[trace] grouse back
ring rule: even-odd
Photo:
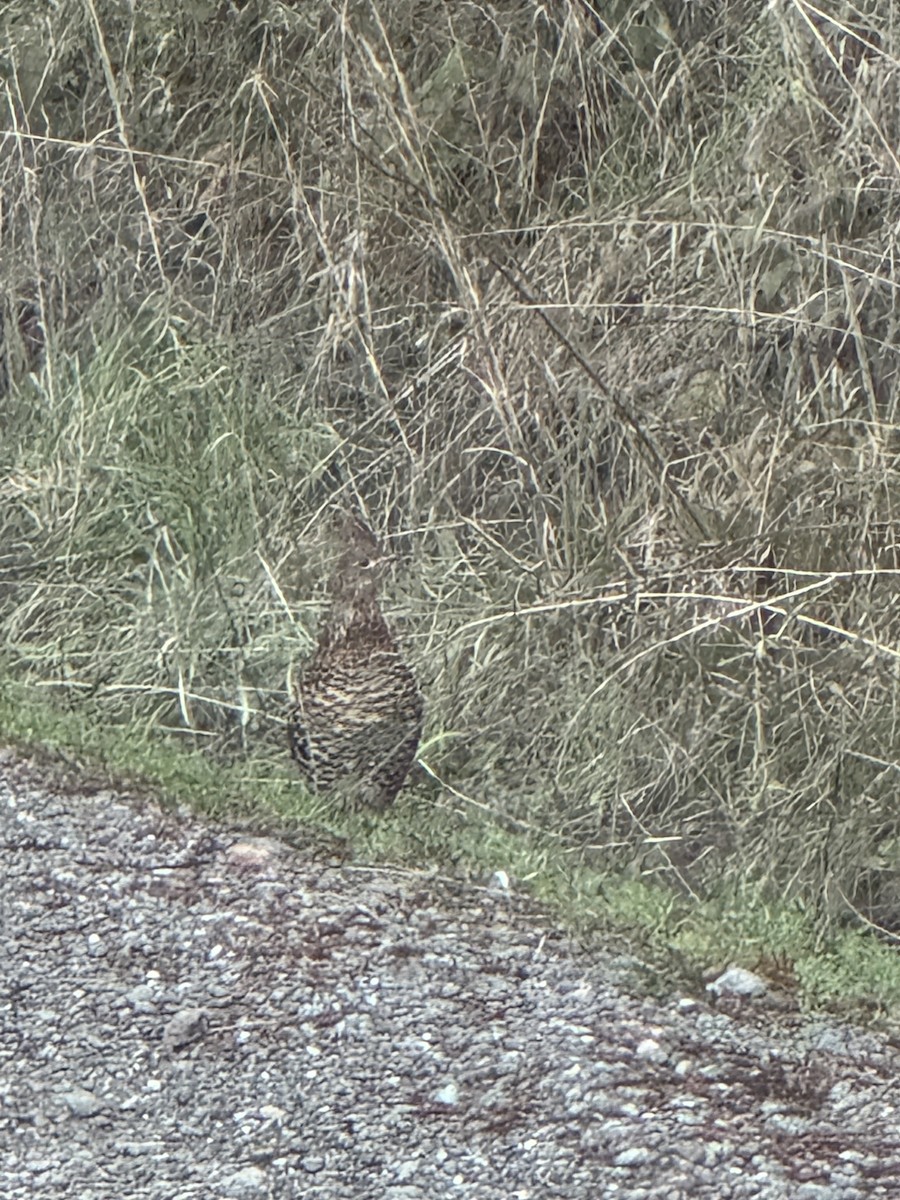
[[[331,580],[332,603],[320,632],[317,649],[302,678],[297,703],[288,724],[292,754],[310,789],[318,793],[333,795],[352,805],[383,810],[391,804],[404,784],[416,754],[422,730],[424,704],[418,686],[381,611],[370,541],[356,534]]]

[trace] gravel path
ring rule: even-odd
[[[0,939],[0,1194],[11,1198],[288,1198],[549,1198],[779,1198],[823,1200],[900,1196],[900,1052],[884,1039],[824,1020],[805,1022],[753,1002],[728,1012],[682,997],[661,1004],[628,993],[626,961],[585,956],[503,889],[479,891],[397,874],[315,865],[284,845],[174,816],[114,793],[72,794],[9,753],[0,753]]]

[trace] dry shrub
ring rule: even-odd
[[[499,5],[223,3],[120,5],[64,1],[48,15],[18,2],[6,6],[2,172],[5,357],[2,592],[7,670],[94,705],[107,721],[143,721],[211,744],[259,747],[275,736],[292,668],[308,651],[335,546],[323,532],[330,511],[359,508],[395,548],[398,570],[386,604],[429,696],[429,734],[422,760],[455,804],[475,803],[551,833],[597,858],[667,875],[694,892],[747,872],[811,896],[858,897],[877,856],[879,888],[895,886],[883,853],[898,839],[897,377],[895,313],[900,119],[896,30],[887,0],[825,16],[817,7],[740,2]]]

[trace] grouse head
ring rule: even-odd
[[[357,516],[348,516],[342,523],[340,536],[343,550],[330,579],[331,607],[329,617],[329,625],[337,636],[352,626],[369,625],[381,625],[383,621],[378,603],[378,597],[385,570],[391,560],[371,529]]]

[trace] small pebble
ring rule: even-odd
[[[741,967],[730,967],[714,981],[708,984],[706,990],[717,997],[732,996],[747,998],[757,997],[765,994],[768,990],[768,984],[758,975]]]
[[[86,1088],[76,1087],[58,1093],[73,1115],[80,1118],[86,1118],[94,1116],[105,1110],[107,1105]]]
[[[172,1050],[179,1050],[196,1041],[200,1040],[206,1033],[209,1025],[209,1013],[203,1008],[187,1008],[176,1013],[165,1027],[163,1042],[166,1047]]]
[[[265,1195],[267,1191],[267,1177],[265,1171],[255,1166],[249,1166],[223,1179],[218,1188],[219,1193],[234,1200],[251,1200],[255,1197]]]

